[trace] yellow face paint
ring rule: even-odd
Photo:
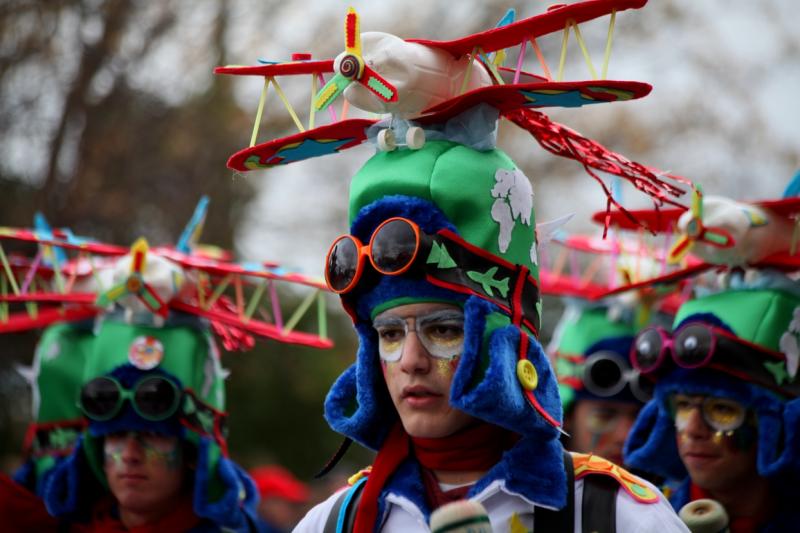
[[[439,359],[434,360],[436,368],[437,373],[445,377],[451,376],[452,372],[450,361]]]

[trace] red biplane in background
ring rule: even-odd
[[[515,22],[508,14],[496,28],[452,41],[406,40],[385,33],[371,32],[361,34],[358,15],[351,7],[345,19],[345,51],[335,59],[312,60],[310,54],[294,54],[292,61],[250,66],[228,66],[215,68],[215,74],[263,76],[264,82],[249,147],[230,156],[228,168],[243,171],[276,166],[341,151],[362,144],[372,133],[380,150],[392,150],[401,145],[414,150],[424,145],[426,128],[444,122],[480,104],[491,106],[498,114],[531,133],[546,151],[581,162],[589,174],[601,184],[610,204],[622,210],[595,169],[621,177],[652,197],[657,204],[681,205],[671,199],[684,193],[682,178],[657,172],[608,150],[568,128],[554,122],[535,108],[552,107],[572,107],[639,98],[649,93],[651,86],[642,82],[606,80],[616,13],[642,7],[647,0],[589,0],[577,3],[552,5],[545,13]],[[269,86],[273,86],[300,132],[256,144]],[[277,80],[281,76],[306,75],[311,77],[308,124],[303,124]],[[578,25],[608,14],[610,19],[602,64],[598,75]],[[574,35],[590,72],[591,80],[567,81],[562,80],[570,34]],[[543,55],[536,38],[558,31],[563,31],[561,51],[554,76]],[[375,114],[376,118],[345,118],[350,105]],[[541,76],[522,70],[527,56],[534,56],[542,71]],[[517,49],[516,68],[502,67],[508,49]],[[332,122],[321,126],[316,123],[316,113],[328,107]],[[405,122],[405,143],[398,143],[395,123]],[[342,93],[345,99],[338,117],[330,104]],[[326,82],[325,74],[334,74]]]
[[[206,318],[227,350],[248,349],[254,345],[253,335],[281,342],[328,349],[334,345],[327,335],[327,321],[324,280],[287,270],[273,263],[238,263],[230,260],[230,253],[197,244],[207,205],[205,197],[200,203],[177,245],[149,248],[146,240],[140,239],[129,249],[74,236],[70,231],[61,229],[51,230],[38,224],[36,229],[0,228],[0,240],[24,241],[38,244],[35,257],[7,254],[0,241],[0,333],[44,327],[54,322],[83,320],[122,306],[126,312],[146,311],[162,321],[173,310]],[[284,320],[277,284],[301,285],[312,289],[288,318]],[[313,333],[294,330],[314,302],[317,310],[317,331]]]
[[[680,279],[668,286],[664,283],[656,287],[648,285],[647,280],[666,278],[676,272],[683,272],[685,268],[702,264],[701,260],[688,255],[680,265],[671,264],[667,258],[676,237],[670,233],[655,237],[626,219],[632,232],[613,231],[609,237],[557,233],[550,238],[545,237],[539,248],[539,275],[542,294],[593,301],[598,301],[635,288],[638,301],[646,304],[642,309],[662,311],[673,314],[690,293],[691,287],[687,281]]]
[[[720,272],[749,268],[774,269],[789,272],[800,270],[800,251],[797,246],[800,235],[800,196],[789,195],[789,191],[800,186],[800,174],[798,174],[782,199],[742,202],[719,196],[704,196],[700,187],[694,190],[691,209],[637,210],[627,212],[598,212],[593,215],[593,221],[622,230],[643,230],[638,224],[653,232],[662,234],[673,242],[665,252],[664,261],[677,267],[633,282],[627,286],[614,289],[612,293],[649,286],[675,283],[679,280],[713,270]]]

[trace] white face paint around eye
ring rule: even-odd
[[[378,316],[372,324],[378,334],[379,344],[379,353],[382,360],[388,362],[397,362],[401,357],[406,337],[412,332],[416,334],[426,350],[432,357],[449,360],[461,354],[463,350],[464,340],[464,321],[463,312],[445,309],[414,317],[403,317],[392,315],[390,311]]]

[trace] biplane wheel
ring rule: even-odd
[[[378,146],[380,150],[386,152],[395,150],[397,146],[396,140],[394,132],[390,129],[384,129],[378,132],[377,139]]]
[[[415,150],[421,149],[425,143],[425,133],[423,129],[419,127],[409,127],[406,133],[406,144],[410,149]]]
[[[723,506],[715,500],[709,499],[698,499],[687,504],[680,510],[679,515],[681,519],[687,526],[692,533],[723,533],[728,531],[728,516]]]

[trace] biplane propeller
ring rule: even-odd
[[[350,7],[345,18],[345,51],[334,60],[334,75],[320,90],[314,100],[314,105],[318,111],[327,108],[351,83],[356,82],[365,88],[383,102],[396,102],[398,98],[398,92],[396,88],[373,69],[367,65],[362,55],[360,25],[358,15],[354,8]]]
[[[145,279],[144,272],[147,265],[147,255],[149,247],[145,238],[139,238],[131,247],[130,273],[123,281],[104,292],[100,293],[96,301],[96,305],[101,308],[105,308],[125,297],[130,295],[134,296],[150,311],[164,318],[168,315],[168,306],[155,289]]]
[[[207,319],[224,346],[229,351],[247,349],[254,344],[253,336],[317,348],[331,348],[333,344],[327,333],[326,285],[322,279],[287,270],[274,263],[239,263],[228,259],[225,251],[208,252],[208,248],[196,242],[205,214],[207,201],[202,199],[177,245],[150,248],[144,239],[138,239],[130,249],[75,237],[59,228],[50,233],[18,228],[0,228],[0,334],[44,327],[55,322],[85,320],[116,309],[126,310],[126,318],[136,313],[151,313],[155,324],[168,318],[171,312],[187,313]],[[303,286],[310,290],[290,316],[284,317],[277,284]],[[6,254],[2,244],[3,239],[36,243],[39,250],[35,257]],[[300,331],[297,327],[315,303],[317,332]],[[49,265],[43,260],[45,247],[53,247],[65,253],[67,257]],[[24,305],[24,311],[11,307]]]
[[[672,263],[679,263],[693,247],[696,242],[700,242],[721,248],[731,248],[735,243],[733,236],[727,231],[721,228],[706,225],[703,221],[703,199],[702,190],[698,184],[693,192],[692,201],[690,210],[691,216],[684,225],[684,230],[682,234],[669,251],[668,261]]]

